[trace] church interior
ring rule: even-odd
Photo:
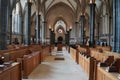
[[[120,25],[120,0],[0,0],[0,80],[120,80],[120,31],[119,33],[120,28],[119,23]]]

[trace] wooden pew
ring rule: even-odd
[[[95,46],[96,49],[102,49],[104,51],[111,51],[112,47],[110,46]]]
[[[120,80],[120,79],[118,79],[118,78],[120,71],[120,58],[118,59],[116,59],[111,65],[107,67],[103,67],[97,66],[97,76],[96,80],[116,80]],[[115,69],[112,68],[113,66],[114,68]],[[112,72],[111,73],[111,71],[112,71]]]
[[[23,47],[9,49],[5,50],[0,50],[0,54],[3,55],[5,53],[9,53],[10,52],[19,50],[29,48],[25,46],[21,46]]]
[[[115,59],[120,58],[120,54],[115,52],[105,51],[104,52],[105,54],[103,55],[108,56],[114,56]]]
[[[12,50],[13,51],[8,52],[9,50],[5,53],[2,53],[3,56],[5,56],[5,61],[8,61],[10,59],[11,60],[16,61],[18,59],[16,58],[21,58],[25,55],[29,54],[35,51],[39,51],[41,56],[41,46],[39,45],[32,45],[24,48]],[[7,57],[7,58],[6,59],[6,57]],[[41,60],[40,59],[40,61],[41,61]],[[9,59],[8,59],[8,58],[9,58]]]
[[[45,61],[44,60],[46,57],[51,55],[50,52],[50,46],[46,46],[42,48],[41,57],[41,61]]]
[[[95,59],[88,54],[83,53],[79,53],[79,64],[87,74],[89,78],[89,80],[93,80],[94,78],[94,61]]]
[[[89,53],[89,51],[88,47],[84,47],[78,46],[79,53],[80,52],[85,53]]]
[[[70,48],[70,54],[74,61],[76,62],[76,49],[75,49],[71,47]]]
[[[113,73],[110,73],[106,71],[106,67],[99,67],[98,65],[97,70],[97,79],[95,80],[119,80],[118,77],[119,74],[117,72]]]
[[[8,53],[10,57],[10,60],[15,61],[18,59],[16,58],[22,58],[23,56],[31,53],[31,51],[27,49],[22,49],[20,50],[19,50]]]
[[[0,70],[0,80],[22,80],[21,76],[21,72],[20,63],[12,63],[11,66],[8,67],[3,70]]]
[[[117,72],[113,73],[106,72],[106,68],[108,67],[102,67],[98,66],[97,67],[99,61],[100,62],[105,62],[108,64],[105,66],[112,66],[112,65],[114,62],[115,61],[117,60],[118,61],[117,58],[120,58],[119,56],[120,55],[112,52],[109,53],[107,50],[108,53],[104,53],[107,51],[104,52],[104,51],[101,53],[97,51],[97,53],[94,51],[93,51],[95,55],[96,53],[97,56],[94,55],[94,56],[98,62],[97,62],[95,62],[97,63],[93,66],[96,67],[94,71],[96,72],[94,74],[97,74],[93,76],[95,77],[95,80],[119,80],[117,77],[118,73]],[[115,64],[113,65],[117,67],[117,71],[120,71],[120,65],[119,67],[120,61],[119,59],[119,62],[116,62],[118,64]],[[111,76],[113,77],[108,77]]]
[[[120,54],[118,54],[111,52],[102,50],[102,51],[98,49],[92,48],[85,48],[79,47],[79,51],[83,52],[81,53],[83,54],[79,54],[79,63],[81,66],[85,71],[88,75],[90,80],[113,80],[115,79],[108,76],[110,74],[103,74],[106,72],[102,71],[102,73],[100,72],[101,70],[100,68],[100,71],[98,67],[100,66],[97,66],[99,62],[106,62],[108,67],[109,65],[110,67],[111,63],[113,63],[114,60],[115,59],[120,58]],[[87,51],[87,50],[85,49],[89,49],[88,52],[91,52],[88,54],[92,56],[90,57],[94,57],[94,58],[91,63],[92,63],[90,66],[90,60],[85,57],[85,55]],[[113,73],[112,76],[113,77],[117,78],[117,79],[114,80],[118,80],[118,79],[117,76],[115,74],[117,73]],[[91,68],[92,68],[92,73],[89,72],[91,72],[90,69]],[[117,68],[118,72],[120,68]],[[109,57],[112,57],[110,60]],[[114,58],[113,60],[113,56]],[[92,67],[90,67],[91,65]],[[117,74],[118,76],[118,73]],[[100,76],[101,75],[103,76]]]
[[[23,78],[28,78],[28,76],[39,64],[39,60],[40,56],[39,58],[39,52],[33,52],[32,54],[26,55],[24,56],[23,61]]]

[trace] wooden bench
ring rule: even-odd
[[[23,78],[28,78],[29,74],[39,65],[39,59],[40,61],[39,57],[40,59],[39,54],[39,52],[33,52],[32,54],[26,55],[23,57]]]
[[[10,60],[15,61],[18,59],[16,58],[22,58],[23,56],[31,53],[31,51],[27,49],[23,49],[15,51],[8,53],[6,53],[3,55],[8,54],[10,59]]]
[[[100,67],[96,65],[98,65],[98,62],[106,62],[106,63],[108,67],[112,65],[114,62],[115,61],[119,58],[120,58],[120,54],[113,52],[106,51],[100,52],[99,51],[99,50],[92,49],[90,50],[91,54],[90,52],[91,56],[92,56],[96,58],[96,64],[94,65],[95,69],[95,73],[93,74],[97,74],[93,77],[95,77],[95,80],[119,80],[116,76],[115,74],[119,75],[117,74],[119,73],[114,72],[116,73],[112,73],[106,72],[106,71],[104,67]],[[117,66],[117,72],[118,71],[120,71],[120,66],[118,66],[117,65],[119,65],[120,64],[120,60],[119,63],[116,65],[115,66]],[[111,58],[111,59],[108,58],[112,57]]]
[[[79,53],[80,51],[79,58],[79,63],[80,65],[85,71],[89,77],[90,80],[114,80],[114,78],[112,79],[111,77],[107,79],[109,73],[107,74],[103,74],[106,73],[102,71],[102,73],[100,72],[98,67],[100,66],[97,66],[99,62],[106,62],[108,67],[109,66],[115,61],[113,60],[115,60],[119,58],[120,58],[120,54],[115,53],[107,51],[102,51],[102,52],[98,49],[94,48],[87,48],[79,47]],[[90,58],[87,58],[86,55],[88,55],[92,57],[90,61]],[[120,71],[120,67],[119,69],[120,66],[117,66],[117,70]],[[113,77],[117,77],[113,74],[117,74],[115,73],[112,74],[110,73],[112,76]],[[87,49],[90,49],[88,51],[91,53],[86,53],[87,51]],[[102,76],[100,78],[100,75],[104,75]],[[119,80],[117,79],[119,78],[115,79],[115,80]],[[118,72],[117,75],[119,74]],[[104,78],[106,79],[101,79]]]
[[[38,51],[40,52],[40,56],[41,54],[41,46],[39,45],[33,45],[23,48],[12,50],[11,51],[7,50],[5,50],[7,51],[1,54],[4,56],[5,56],[5,61],[11,60],[16,61],[18,59],[16,58],[21,58],[25,55],[29,54],[33,52]],[[6,59],[6,57],[7,57],[7,58]]]
[[[77,53],[76,49],[75,49],[71,47],[70,48],[70,54],[74,61],[76,62],[76,54],[77,56],[76,51]]]
[[[3,55],[5,53],[6,53],[18,50],[25,49],[28,47],[23,47],[21,48],[16,48],[4,50],[0,50],[0,54]]]
[[[95,46],[96,49],[102,49],[104,51],[111,51],[112,47],[110,46]]]
[[[96,80],[120,80],[120,79],[118,79],[118,75],[120,75],[116,72],[114,73],[110,73],[106,71],[106,67],[99,67],[98,65],[97,70],[97,79]]]
[[[50,52],[50,46],[46,46],[42,48],[41,57],[41,61],[45,61],[44,60],[46,57],[51,55]]]
[[[79,53],[79,64],[87,74],[89,78],[89,80],[93,80],[94,76],[94,60],[95,60],[92,56],[91,58],[89,54],[81,53]]]
[[[0,80],[22,80],[21,76],[21,72],[20,63],[12,63],[11,66],[10,66],[3,70],[0,70]]]
[[[88,53],[89,53],[89,51],[88,47],[84,47],[78,46],[78,47],[79,52]]]

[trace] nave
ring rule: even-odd
[[[71,56],[65,48],[64,46],[63,51],[57,51],[57,48],[56,48],[52,51],[52,55],[45,58],[44,62],[43,62],[40,64],[39,65],[29,76],[28,79],[21,79],[24,80],[88,80],[88,78],[86,74],[82,68],[77,64],[75,62],[72,58]],[[62,59],[55,60],[55,58],[60,58]]]
[[[46,78],[50,77],[55,79],[60,77],[60,80],[64,76],[71,76],[66,78],[75,77],[71,72],[72,68],[74,74],[74,69],[73,65],[80,66],[76,68],[80,73],[79,68],[81,67],[83,71],[87,74],[89,80],[120,80],[120,25],[119,27],[120,21],[120,0],[0,0],[0,80],[17,80],[28,79],[26,78],[32,79],[32,76],[40,77],[39,80]],[[62,54],[58,54],[58,52],[56,56],[54,53],[51,57],[51,52],[54,48],[58,46],[57,51],[62,51]],[[60,57],[65,57],[65,60],[59,61],[54,60],[54,57],[59,56]],[[70,48],[66,50],[71,54],[65,53],[60,49],[64,46]],[[72,58],[69,62],[70,55]],[[35,74],[32,72],[36,69]],[[70,72],[66,75],[65,72]],[[80,75],[85,73],[82,73],[76,75]],[[57,63],[53,64],[52,61]],[[77,80],[81,80],[81,77],[78,79]],[[46,70],[44,74],[43,70]],[[54,74],[50,74],[51,71]],[[64,74],[64,75],[60,75],[60,73]],[[67,60],[70,64],[65,61]],[[75,75],[76,79],[78,76]],[[47,69],[45,68],[47,64]],[[64,70],[62,65],[64,65]],[[40,73],[36,73],[39,71]]]

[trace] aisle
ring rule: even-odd
[[[62,50],[64,51],[56,51],[56,49],[54,49],[52,53],[52,56],[48,56],[45,60],[46,61],[41,63],[43,64],[41,64],[30,74],[29,79],[22,79],[25,80],[88,80],[86,75],[84,71],[80,68],[80,66],[75,63],[72,59],[69,53],[64,49]]]

